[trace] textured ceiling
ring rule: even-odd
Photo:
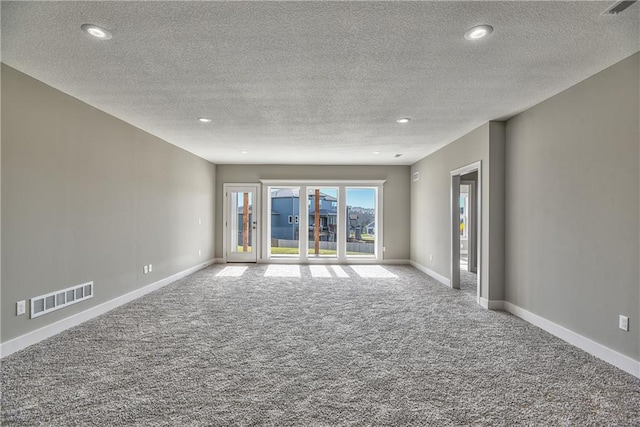
[[[617,16],[599,15],[613,2],[115,2],[47,2],[2,2],[2,61],[13,67],[121,119],[215,163],[336,164],[411,164],[487,121],[508,118],[640,50],[640,3]],[[466,42],[462,33],[476,24],[491,24],[494,28],[492,36],[478,42]],[[82,23],[95,23],[112,31],[114,37],[108,41],[93,40],[79,29]],[[410,124],[400,125],[394,121],[400,117],[412,117]],[[211,117],[210,125],[196,122],[198,116]]]

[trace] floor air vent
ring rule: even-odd
[[[30,299],[30,318],[34,318],[76,303],[93,297],[93,282],[88,282],[86,283],[40,296]]]

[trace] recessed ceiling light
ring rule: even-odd
[[[108,40],[112,38],[112,34],[107,30],[99,26],[91,24],[81,24],[81,29],[90,35],[96,38],[103,40]]]
[[[409,118],[400,118],[395,121],[400,124],[404,124],[408,123],[411,119]]]
[[[465,39],[473,41],[473,40],[477,40],[483,38],[492,33],[493,27],[489,25],[478,25],[466,31],[464,35]]]
[[[211,119],[204,117],[199,117],[198,120],[199,121],[203,123],[210,123],[211,121]]]
[[[374,156],[375,155],[379,155],[381,153],[378,151],[373,151]]]
[[[243,150],[239,152],[242,154],[246,154],[249,152],[245,150]]]

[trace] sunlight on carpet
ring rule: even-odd
[[[311,265],[309,267],[312,277],[317,278],[323,278],[332,277],[330,272],[329,271],[325,266],[321,265]]]
[[[381,266],[377,265],[354,265],[350,267],[359,275],[364,278],[396,278],[399,277],[392,273],[388,270]]]
[[[247,269],[249,267],[245,266],[230,266],[226,267],[218,273],[217,272],[216,277],[238,277],[242,276]]]
[[[331,268],[337,277],[339,277],[348,278],[349,276],[344,270],[341,266],[333,265],[332,264]]]
[[[269,265],[263,277],[301,277],[300,267],[299,265]]]

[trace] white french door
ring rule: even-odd
[[[257,262],[259,227],[260,210],[258,196],[258,184],[224,184],[225,200],[224,212],[225,238],[225,257],[227,262]]]

